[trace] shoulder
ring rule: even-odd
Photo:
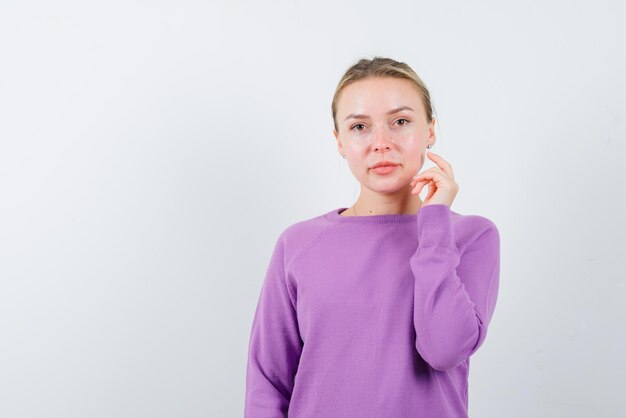
[[[284,252],[286,265],[290,265],[300,254],[304,252],[317,241],[332,224],[327,221],[323,215],[321,215],[292,223],[283,229],[278,238],[278,244],[282,246]]]
[[[483,241],[488,240],[493,244],[499,244],[499,232],[495,223],[488,217],[476,214],[462,214],[451,210],[451,218],[456,242],[459,250],[463,251],[472,244],[476,243],[479,238]]]

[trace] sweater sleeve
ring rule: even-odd
[[[499,233],[494,223],[488,220],[488,227],[480,232],[466,247],[461,256],[456,246],[450,207],[444,204],[435,204],[422,207],[418,212],[418,248],[409,263],[415,278],[414,297],[414,324],[416,332],[415,346],[422,358],[436,370],[444,371],[454,368],[467,359],[482,345],[487,333],[487,329],[495,308],[499,284],[500,244]]]
[[[286,417],[303,344],[299,332],[295,307],[295,290],[285,272],[284,242],[281,236],[275,245],[274,250],[265,275],[252,324],[248,352],[244,414],[244,418],[269,418]]]

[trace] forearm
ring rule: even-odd
[[[414,300],[414,323],[416,334],[415,347],[427,363],[437,370],[449,370],[468,358],[480,347],[486,336],[488,323],[494,308],[497,292],[499,268],[498,235],[494,228],[485,229],[462,255],[456,245],[452,224],[451,209],[443,204],[423,207],[418,214],[418,222],[419,242],[417,250],[410,260],[411,268],[415,277]]]

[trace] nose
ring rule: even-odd
[[[391,150],[392,139],[388,129],[384,128],[378,128],[376,132],[372,142],[372,147],[374,151],[379,152],[383,152]]]

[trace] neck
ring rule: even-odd
[[[367,196],[362,192],[356,202],[347,210],[343,212],[344,216],[366,216],[375,215],[398,214],[416,214],[423,202],[418,195],[411,195],[400,198],[388,195],[373,193]]]

